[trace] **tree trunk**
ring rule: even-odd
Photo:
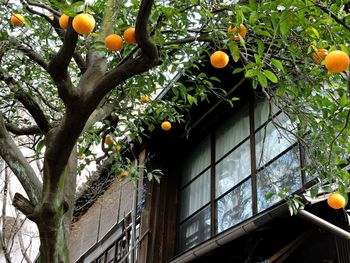
[[[70,231],[75,198],[76,175],[77,169],[76,147],[75,146],[65,168],[59,180],[65,184],[55,188],[57,191],[43,192],[43,203],[38,208],[40,212],[36,222],[39,230],[41,246],[40,247],[40,257],[38,262],[43,263],[69,263],[69,251],[68,246],[70,238]]]

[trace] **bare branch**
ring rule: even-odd
[[[48,72],[48,65],[46,61],[37,53],[32,49],[25,46],[15,39],[13,38],[9,38],[10,43],[16,47],[16,49],[17,49],[21,51],[30,59],[35,62]]]
[[[10,123],[6,123],[5,125],[7,130],[14,134],[19,135],[33,135],[42,134],[42,132],[38,126],[20,127],[17,125]]]
[[[41,193],[42,186],[35,172],[16,145],[9,135],[4,123],[2,115],[0,113],[0,155],[5,161],[21,183],[27,194],[29,198],[33,204],[37,204],[39,200]]]
[[[45,134],[50,130],[50,125],[46,117],[38,104],[33,98],[33,97],[20,88],[19,85],[16,80],[15,80],[10,76],[3,70],[1,71],[0,72],[0,80],[4,81],[9,87],[14,94],[16,99],[18,99],[24,106],[27,109],[34,119],[41,131]]]
[[[35,220],[35,218],[34,214],[35,208],[33,204],[27,199],[25,197],[18,193],[17,192],[14,196],[13,201],[13,205],[26,216],[30,219],[33,220]]]
[[[37,3],[29,1],[26,1],[27,4],[31,6],[41,7],[39,8],[41,8],[49,11],[55,15],[59,16],[61,15],[60,12],[57,11],[49,6],[46,5],[42,3]]]
[[[197,37],[190,37],[176,40],[172,40],[164,43],[164,46],[166,46],[178,44],[182,44],[191,43],[196,41],[201,42],[214,42],[214,41],[211,37],[205,36],[201,36]]]
[[[314,5],[325,13],[329,15],[331,17],[338,23],[340,24],[345,28],[350,31],[350,27],[347,23],[345,19],[341,19],[334,13],[324,5],[321,1],[317,0],[314,3]]]

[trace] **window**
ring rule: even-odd
[[[294,129],[290,120],[275,106],[270,107],[268,101],[252,98],[249,102],[239,108],[234,108],[234,112],[229,119],[195,146],[190,148],[189,152],[184,158],[182,165],[182,176],[180,192],[180,202],[178,248],[179,252],[187,250],[263,211],[280,201],[277,197],[267,198],[267,194],[281,190],[289,193],[294,192],[302,187],[302,177],[300,163],[300,150],[296,140],[288,131]]]
[[[132,224],[131,223],[126,226],[123,235],[120,237],[106,250],[95,260],[91,263],[126,263],[131,262],[131,253],[133,253],[134,258],[133,262],[137,262],[138,254],[138,245],[140,234],[140,227],[139,220],[138,218],[135,228],[135,241],[133,249],[131,245]]]

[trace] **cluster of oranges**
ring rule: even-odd
[[[229,61],[229,57],[225,52],[221,51],[215,51],[210,57],[210,61],[212,66],[216,68],[225,68]],[[245,25],[241,24],[240,25],[239,32],[236,32],[239,30],[235,27],[229,26],[227,30],[227,31],[230,35],[231,39],[236,40],[234,41],[239,41],[245,37],[247,33],[247,29]]]
[[[72,22],[72,26],[75,31],[80,34],[88,34],[92,32],[95,26],[95,21],[93,17],[89,14],[84,13],[79,15],[75,16]],[[108,50],[113,51],[120,51],[123,47],[123,39],[121,36],[114,34],[109,34],[105,39],[105,45]],[[135,28],[131,27],[124,31],[124,39],[127,43],[132,44],[136,44],[135,32]],[[59,19],[59,24],[61,28],[66,29],[68,26],[69,16],[63,14]]]
[[[349,56],[344,52],[339,50],[335,50],[328,53],[327,50],[322,48],[313,53],[312,56],[313,61],[317,64],[322,64],[322,63],[324,59],[324,64],[328,71],[332,73],[339,73],[345,71],[349,67],[350,61]]]
[[[349,56],[345,52],[338,50],[333,51],[328,54],[327,50],[323,48],[312,54],[312,58],[315,63],[320,64],[324,61],[324,64],[328,71],[332,73],[339,73],[345,71],[349,67],[350,61]],[[210,57],[210,61],[212,66],[216,68],[225,68],[229,61],[229,56],[225,52],[221,51],[215,51]],[[241,24],[240,25],[239,33],[236,27],[229,26],[227,32],[232,36],[230,36],[234,41],[239,41],[245,37],[247,33],[247,29],[245,25]]]

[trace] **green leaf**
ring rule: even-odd
[[[267,79],[263,73],[259,72],[258,71],[257,78],[258,76],[258,80],[260,84],[263,88],[266,88],[268,86],[268,82]]]
[[[40,152],[43,148],[45,145],[45,139],[40,140],[37,144],[36,147],[37,152]]]
[[[62,8],[62,13],[63,13],[71,17],[73,17],[78,13],[84,11],[85,5],[86,4],[82,1],[79,1],[67,6],[66,6]]]
[[[273,58],[272,60],[271,58],[271,64],[277,69],[284,71],[284,68],[282,63],[280,63],[282,62],[278,60]]]
[[[237,62],[239,60],[240,56],[240,51],[238,46],[236,42],[230,42],[229,47],[231,55],[234,61]]]
[[[246,78],[250,78],[255,76],[259,74],[257,73],[259,73],[257,69],[251,69],[247,71],[246,70],[245,76]]]
[[[256,41],[258,45],[258,53],[261,57],[263,55],[265,48],[264,43],[259,39],[256,40]]]
[[[278,83],[278,79],[277,77],[272,71],[268,70],[264,70],[263,72],[266,77],[272,82],[274,83]]]

